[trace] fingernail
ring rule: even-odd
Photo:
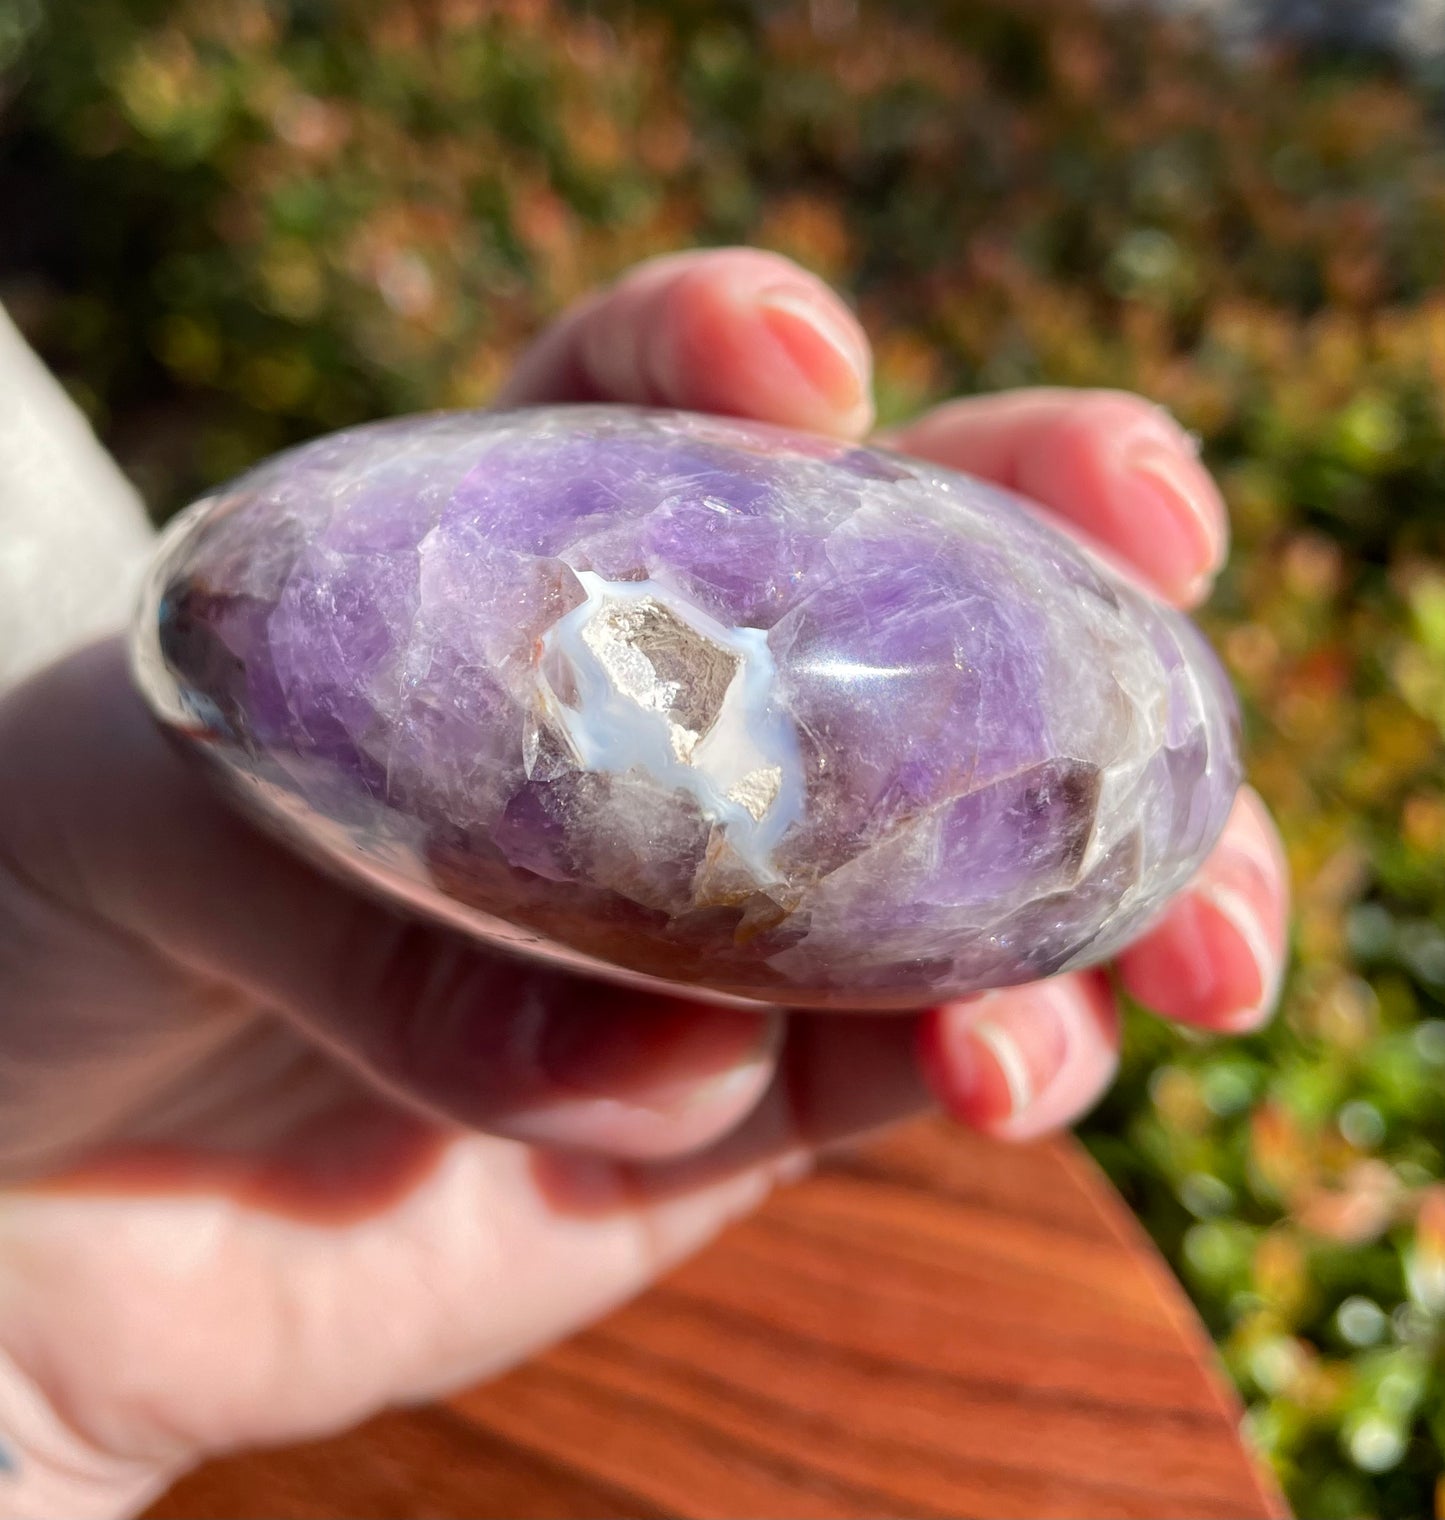
[[[942,1097],[947,1107],[958,1117],[977,1127],[993,1127],[1016,1119],[1035,1105],[1065,1068],[1069,1047],[1068,1024],[1057,1004],[1052,989],[1042,985],[1028,991],[1008,994],[1007,1020],[979,1014],[979,1003],[965,1005],[973,1017],[960,1019],[960,1027],[945,1054],[949,1069]]]
[[[1188,891],[1171,913],[1167,931],[1125,954],[1126,978],[1133,994],[1161,1015],[1212,1030],[1238,1034],[1259,1028],[1273,1008],[1283,973],[1283,958],[1275,949],[1271,934],[1249,896],[1227,883],[1201,881]]]
[[[1154,412],[1163,424],[1196,459],[1202,457],[1203,447],[1203,440],[1200,434],[1185,427],[1167,405],[1157,402],[1152,403]]]
[[[793,1185],[804,1180],[816,1170],[816,1157],[811,1151],[799,1150],[782,1155],[772,1165],[772,1176],[778,1185]]]
[[[762,323],[813,388],[835,409],[846,414],[866,404],[871,374],[871,355],[861,331],[832,303],[799,287],[786,284],[764,288],[755,298]]]
[[[1201,899],[1232,927],[1248,951],[1258,978],[1259,994],[1218,1019],[1219,1027],[1228,1032],[1249,1032],[1259,1027],[1272,1012],[1278,997],[1283,975],[1283,957],[1276,952],[1266,928],[1252,902],[1242,893],[1221,883],[1201,889]]]
[[[1256,870],[1266,876],[1288,877],[1288,863],[1268,808],[1262,797],[1249,784],[1240,788],[1234,809],[1244,822],[1246,828],[1234,837],[1233,845]]]
[[[545,1077],[556,1087],[583,1098],[603,1098],[670,1114],[722,1096],[735,1085],[754,1081],[758,1064],[770,1060],[780,1037],[782,1016],[766,1011],[725,1011],[680,1003],[648,1015],[604,1009],[556,1017],[542,1035],[536,1059]]]
[[[1149,435],[1132,444],[1122,460],[1133,489],[1146,495],[1147,531],[1141,532],[1136,552],[1156,581],[1182,600],[1193,600],[1202,595],[1222,564],[1225,546],[1220,516],[1212,498],[1213,489],[1198,464],[1173,446]]]

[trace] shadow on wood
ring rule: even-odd
[[[1256,1471],[1238,1436],[1239,1408],[1215,1369],[1212,1348],[1185,1298],[1127,1211],[1071,1141],[1005,1149],[928,1120],[833,1161],[629,1307],[503,1379],[430,1408],[387,1414],[342,1437],[301,1448],[218,1461],[185,1480],[149,1512],[155,1517],[359,1517],[858,1516],[1119,1517],[1272,1517],[1286,1514],[1274,1487]]]

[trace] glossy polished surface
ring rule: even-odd
[[[362,877],[409,906],[563,962],[787,1004],[906,1007],[1100,960],[1121,947],[1196,869],[1224,823],[1239,779],[1232,695],[1194,627],[1123,582],[1004,493],[930,464],[752,424],[612,406],[406,418],[325,438],[268,462],[183,516],[160,550],[135,636],[138,677],[158,714],[206,755],[254,815],[318,858]]]

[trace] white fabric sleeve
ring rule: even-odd
[[[0,308],[0,688],[10,685],[56,656],[124,623],[132,605],[152,533],[137,493],[99,443],[83,416],[21,337],[9,317]]]

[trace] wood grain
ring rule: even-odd
[[[280,1520],[381,1517],[852,1516],[1127,1517],[1275,1517],[1287,1513],[1274,1487],[1256,1471],[1238,1437],[1239,1410],[1216,1370],[1210,1345],[1186,1300],[1126,1210],[1071,1141],[1010,1150],[927,1121],[828,1164],[631,1306],[503,1379],[430,1408],[388,1414],[334,1441],[214,1463],[183,1481],[150,1512],[155,1518],[276,1516]]]

